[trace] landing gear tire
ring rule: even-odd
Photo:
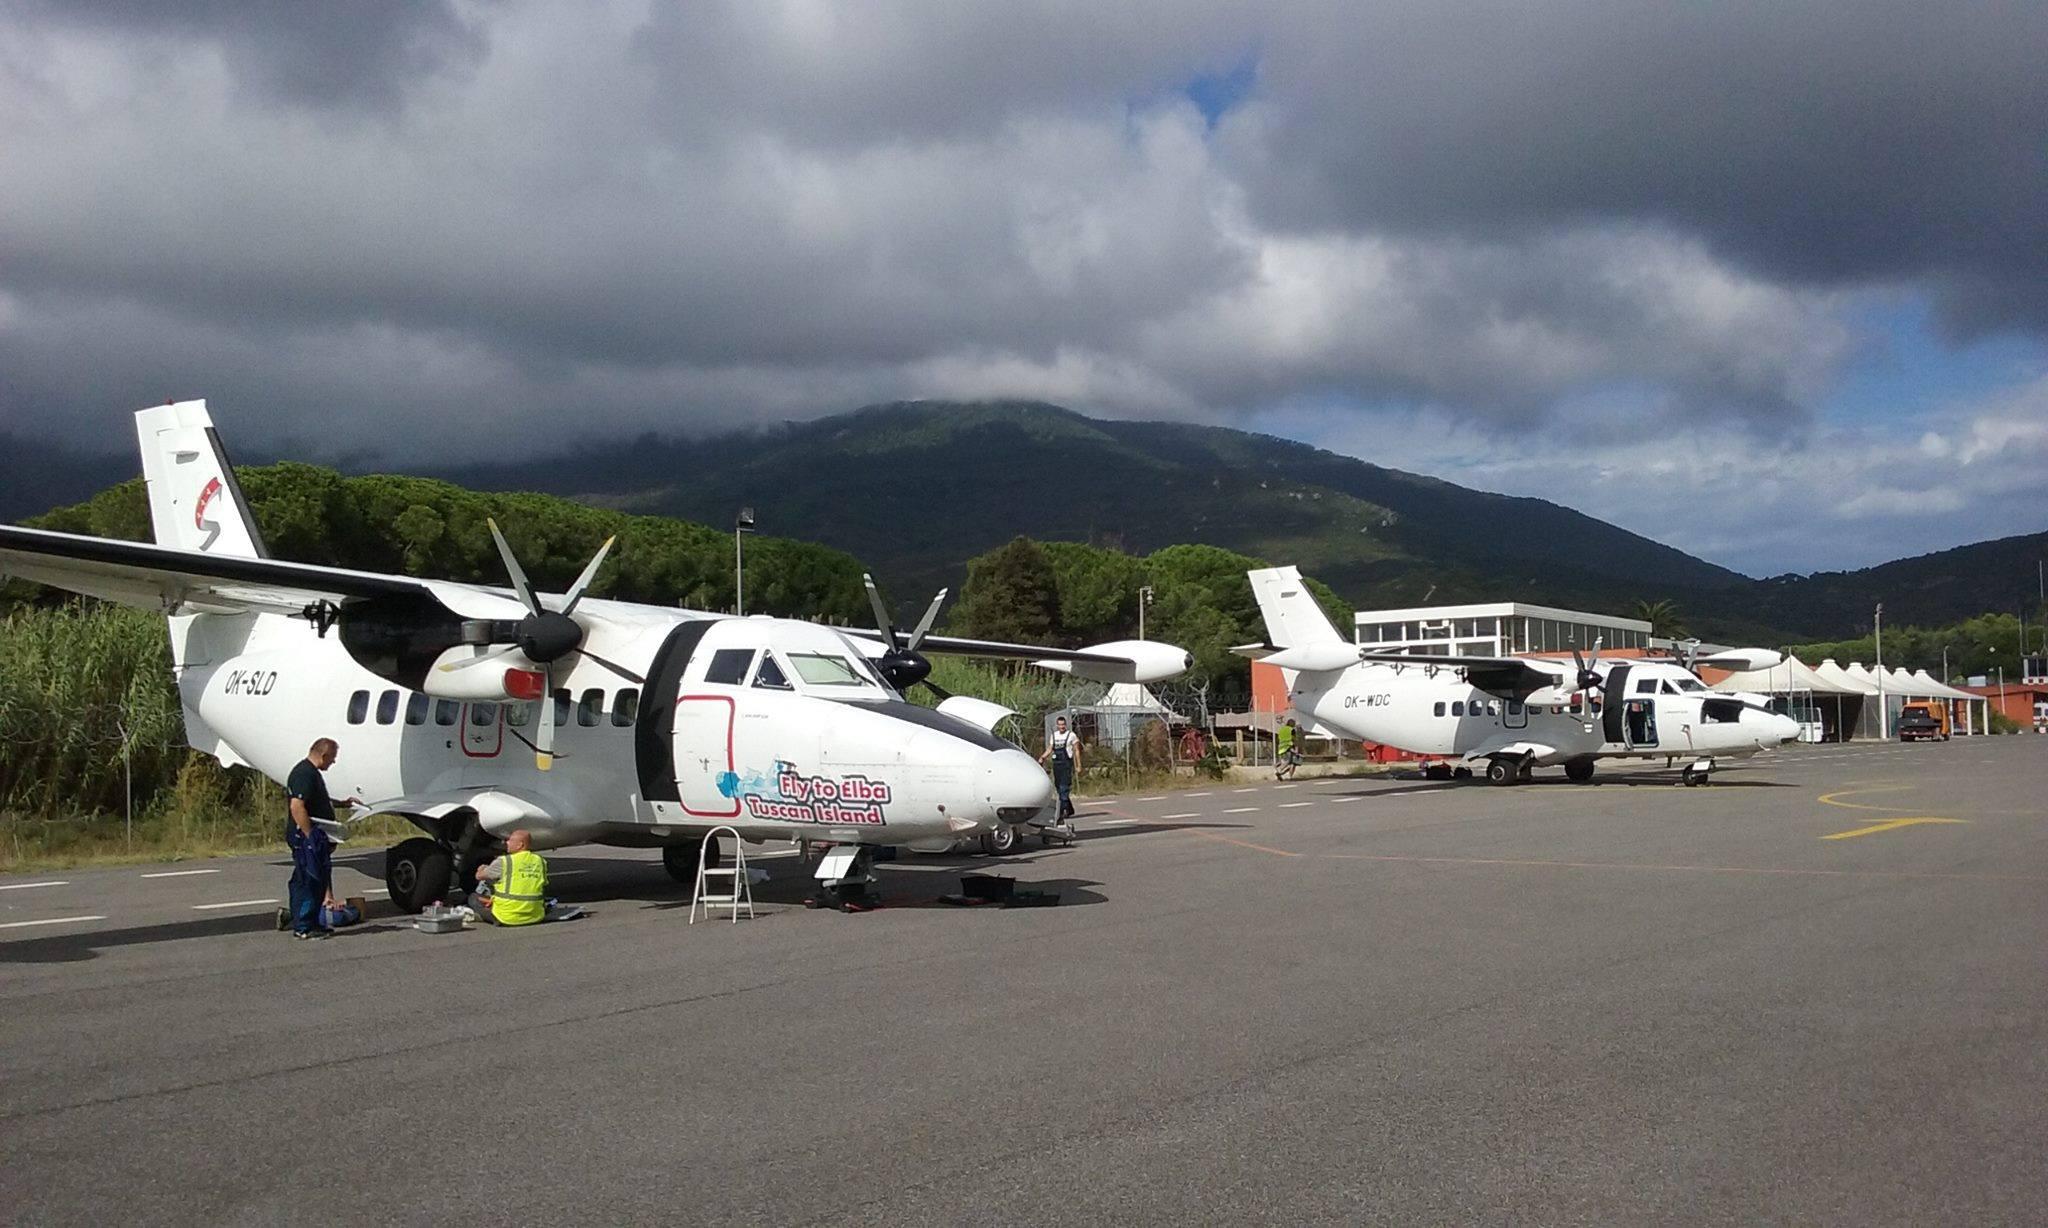
[[[979,838],[982,853],[991,856],[1007,856],[1024,850],[1026,840],[1024,825],[1003,824],[991,831],[983,833]]]
[[[1681,783],[1687,787],[1695,787],[1703,783],[1706,778],[1706,773],[1696,773],[1691,767],[1681,770]]]
[[[1486,769],[1487,778],[1490,783],[1497,786],[1505,786],[1515,784],[1520,778],[1519,767],[1515,762],[1502,758],[1497,758],[1490,761]]]
[[[1592,780],[1595,770],[1594,760],[1586,759],[1568,761],[1565,765],[1565,772],[1568,780],[1574,783],[1584,784]]]
[[[387,852],[385,879],[391,902],[404,913],[419,913],[430,903],[445,898],[449,891],[454,863],[450,852],[432,840],[417,836],[402,842]]]
[[[681,883],[694,884],[697,876],[699,853],[702,846],[702,841],[678,845],[669,845],[662,848],[663,867],[672,878]],[[706,867],[717,867],[721,862],[721,851],[714,845],[705,861]]]

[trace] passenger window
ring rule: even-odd
[[[1465,705],[1463,701],[1453,701],[1451,704],[1451,712],[1453,716],[1463,716],[1465,713]]]
[[[589,689],[584,692],[577,705],[576,714],[577,724],[582,727],[595,727],[599,724],[603,714],[604,692],[600,689]]]
[[[422,725],[426,722],[430,705],[430,697],[420,692],[414,692],[408,695],[405,712],[405,724],[415,726]]]
[[[705,674],[705,682],[733,685],[739,685],[744,682],[748,666],[755,655],[752,649],[725,649],[714,652]]]
[[[764,652],[761,656],[761,662],[756,674],[753,686],[758,688],[781,689],[787,690],[792,689],[772,654]]]
[[[388,725],[394,723],[397,718],[399,709],[399,692],[395,690],[385,690],[379,695],[376,717],[377,724]]]
[[[498,704],[491,702],[483,702],[470,705],[470,725],[478,727],[490,727],[498,722]]]
[[[1446,715],[1446,705],[1444,701],[1439,701],[1434,704],[1434,715],[1440,717]]]
[[[613,726],[629,726],[633,724],[637,716],[639,692],[635,689],[627,688],[618,692],[611,718]]]
[[[454,726],[459,720],[461,704],[457,701],[448,699],[440,699],[435,702],[434,715],[435,724],[441,726]]]
[[[560,727],[567,723],[569,711],[571,706],[571,693],[565,689],[558,689],[553,692],[553,707],[552,718],[555,726]]]
[[[362,724],[366,720],[369,708],[369,692],[365,690],[358,690],[352,694],[349,702],[347,716],[347,724]]]
[[[1499,714],[1499,705],[1497,701],[1490,700],[1486,702],[1486,715],[1496,718]]]

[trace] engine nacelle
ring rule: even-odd
[[[1785,655],[1780,651],[1758,648],[1744,648],[1698,657],[1692,663],[1695,667],[1708,666],[1739,672],[1761,671],[1771,669],[1783,663]]]
[[[1127,640],[1089,646],[1079,650],[1092,654],[1122,658],[1118,663],[1105,663],[1043,660],[1033,662],[1037,667],[1108,683],[1148,683],[1174,677],[1192,667],[1192,655],[1177,646],[1154,641]]]
[[[434,697],[471,702],[501,702],[532,701],[544,698],[546,691],[546,675],[519,653],[501,653],[488,660],[466,665],[484,654],[475,647],[463,646],[444,651],[427,671],[421,690]]]

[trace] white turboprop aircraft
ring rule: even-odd
[[[1006,852],[1051,802],[1049,779],[1031,756],[991,731],[1008,710],[970,697],[947,697],[935,712],[901,697],[931,669],[919,650],[1028,660],[1049,669],[1106,681],[1153,681],[1181,673],[1191,662],[1182,648],[1132,640],[1072,651],[928,635],[943,592],[907,643],[895,633],[876,598],[877,634],[763,616],[745,618],[584,597],[610,542],[563,596],[536,593],[493,524],[512,590],[295,563],[269,558],[201,400],[145,409],[136,418],[156,545],[0,526],[0,573],[166,614],[189,745],[281,781],[316,737],[334,736],[347,750],[329,776],[333,796],[372,799],[362,813],[398,813],[425,833],[390,850],[385,874],[393,902],[411,912],[445,896],[464,870],[501,851],[503,837],[523,827],[543,849],[581,843],[661,848],[669,872],[690,882],[707,832],[728,825],[747,841],[786,839],[834,845],[817,872],[827,885],[857,891],[874,845],[935,849],[979,833]]]
[[[1291,566],[1248,572],[1272,643],[1235,650],[1283,669],[1292,710],[1346,736],[1422,754],[1459,757],[1462,773],[1482,765],[1490,782],[1505,786],[1528,778],[1534,767],[1561,765],[1572,782],[1589,782],[1599,758],[1660,759],[1683,765],[1680,778],[1689,786],[1705,780],[1719,759],[1744,757],[1797,737],[1797,722],[1767,709],[1762,696],[1713,694],[1688,668],[1673,662],[1613,659],[1564,661],[1529,657],[1475,657],[1377,651],[1341,638]],[[1769,668],[1783,659],[1774,650],[1748,649],[1697,658],[1693,663],[1742,670]]]

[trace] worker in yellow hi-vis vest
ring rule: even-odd
[[[478,883],[492,885],[487,916],[501,926],[517,926],[538,923],[546,919],[547,869],[545,859],[530,850],[530,834],[522,828],[508,836],[506,854],[476,869]],[[486,914],[479,908],[480,918]]]

